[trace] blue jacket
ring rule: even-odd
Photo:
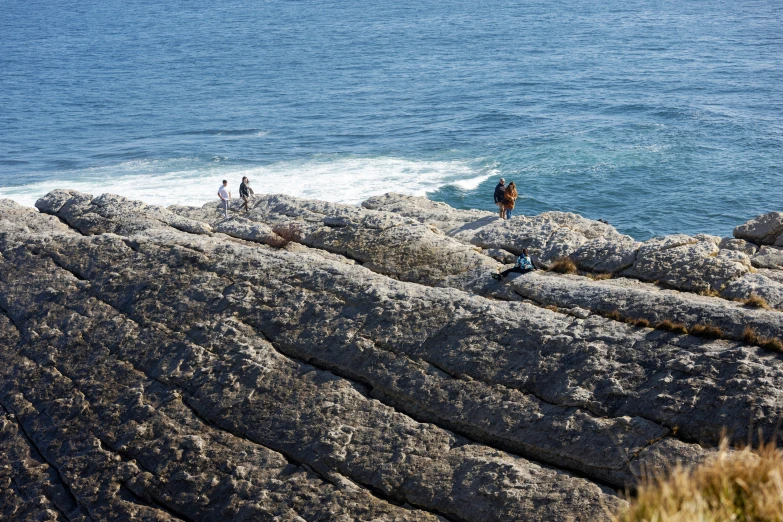
[[[529,256],[523,254],[518,257],[515,266],[524,269],[535,269]]]

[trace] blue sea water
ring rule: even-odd
[[[70,187],[96,194],[109,191],[161,204],[200,204],[214,198],[220,179],[229,178],[235,191],[242,175],[250,176],[256,190],[353,203],[389,191],[419,194],[459,207],[494,209],[491,193],[499,175],[516,182],[522,196],[517,205],[525,215],[560,209],[606,220],[638,239],[676,232],[730,235],[734,226],[758,214],[783,207],[783,4],[778,0],[605,0],[597,3],[572,0],[466,0],[373,2],[350,0],[101,1],[0,0],[0,195],[28,204],[52,188]]]

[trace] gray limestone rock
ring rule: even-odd
[[[729,238],[723,238],[718,245],[720,249],[739,251],[751,256],[755,254],[758,250],[758,246],[743,239]]]
[[[783,337],[783,314],[775,311],[746,307],[741,303],[683,292],[662,289],[630,279],[620,278],[603,281],[595,281],[579,276],[559,276],[549,273],[536,272],[515,279],[507,284],[515,294],[543,306],[556,306],[562,309],[586,310],[605,315],[617,313],[622,318],[632,320],[645,319],[653,326],[665,321],[684,324],[688,329],[699,324],[707,324],[720,328],[726,338],[742,341],[745,328],[750,327],[764,337]],[[752,280],[754,276],[748,276],[730,285],[724,293],[728,299],[745,299],[753,292],[758,293],[757,288],[741,290],[732,286],[746,280]]]
[[[762,246],[755,255],[751,256],[751,262],[754,267],[758,268],[779,269],[783,269],[783,247],[766,246]]]
[[[37,202],[41,213],[0,200],[0,394],[0,513],[12,519],[367,520],[604,520],[625,504],[611,487],[633,487],[641,473],[701,461],[726,428],[734,441],[746,441],[751,428],[773,437],[783,410],[783,356],[735,341],[713,341],[628,325],[601,315],[718,325],[730,339],[741,339],[746,325],[765,337],[781,336],[783,313],[690,292],[721,289],[724,297],[763,295],[771,304],[783,302],[783,270],[763,269],[751,274],[749,242],[704,235],[657,238],[640,244],[603,223],[559,211],[501,221],[493,213],[460,210],[422,199],[391,194],[369,200],[362,208],[274,195],[254,198],[250,212],[221,217],[216,206],[157,208],[116,196],[54,191]],[[494,281],[487,275],[528,247],[542,266],[568,256],[583,270],[633,276],[603,280],[539,272]],[[656,281],[688,292],[669,291],[642,281]]]
[[[783,213],[779,212],[771,212],[759,216],[735,228],[733,234],[735,238],[744,239],[760,245],[762,244],[783,246],[783,240],[781,237],[783,234]]]
[[[650,239],[643,243],[639,249],[633,266],[622,272],[623,276],[661,283],[670,287],[695,292],[714,290],[719,291],[732,281],[741,277],[750,271],[750,262],[747,255],[738,251],[720,250],[718,246],[719,239],[712,236],[700,236],[692,237],[680,234]]]
[[[774,280],[768,271],[748,275],[730,283],[720,294],[729,299],[746,300],[754,294],[763,298],[772,308],[783,309],[783,282]]]
[[[143,203],[112,194],[105,194],[93,199],[90,195],[68,190],[55,190],[37,201],[35,206],[42,212],[54,215],[66,221],[82,233],[100,234],[110,232],[121,234],[126,234],[154,227],[162,227],[169,226],[179,230],[196,234],[211,234],[211,227],[205,223],[182,217],[164,208],[148,206]]]
[[[721,289],[729,283],[749,272],[750,264],[747,256],[731,253],[737,248],[719,250],[720,238],[704,235],[692,237],[679,234],[650,240],[640,244],[628,236],[622,235],[610,225],[565,212],[546,212],[536,216],[518,216],[506,221],[498,219],[494,214],[457,210],[425,199],[395,194],[387,194],[369,200],[362,205],[368,208],[391,211],[436,226],[450,236],[486,249],[503,249],[516,254],[526,247],[536,263],[546,268],[559,258],[570,257],[581,269],[592,272],[613,273],[648,281],[655,281],[677,289],[698,292]]]
[[[618,240],[608,240],[604,238],[597,238],[586,242],[570,256],[579,267],[592,272],[607,273],[617,273],[634,264],[640,244],[631,238],[624,237]]]
[[[81,216],[97,213],[82,199],[83,211],[70,216],[88,236],[65,234],[43,240],[19,229],[0,236],[3,269],[0,305],[22,336],[6,360],[19,359],[0,379],[12,395],[26,379],[44,382],[48,394],[27,396],[37,411],[82,389],[80,425],[81,445],[99,439],[102,453],[84,452],[82,460],[89,465],[115,453],[136,462],[135,467],[102,466],[102,475],[85,474],[85,485],[97,479],[108,488],[119,480],[138,501],[190,519],[214,519],[216,513],[242,513],[253,507],[231,499],[238,487],[247,498],[272,495],[270,480],[246,481],[261,464],[250,454],[236,472],[244,482],[221,481],[222,470],[209,467],[225,458],[209,452],[211,436],[227,437],[229,449],[242,441],[280,452],[303,468],[327,479],[320,487],[337,484],[344,492],[328,510],[349,517],[388,520],[427,519],[431,512],[462,520],[600,520],[623,503],[606,487],[496,448],[514,448],[574,467],[583,466],[622,484],[632,480],[635,455],[669,430],[645,420],[622,417],[603,421],[571,407],[550,406],[528,394],[455,378],[425,361],[384,346],[366,344],[379,334],[341,336],[346,328],[369,327],[368,312],[397,312],[383,303],[426,302],[433,291],[437,297],[430,313],[440,317],[455,291],[405,283],[305,251],[278,249],[173,229],[137,210],[132,233],[96,232],[114,229],[113,215],[87,223]],[[70,440],[63,417],[45,418],[31,412],[24,422],[46,425],[51,440]],[[629,447],[632,453],[585,452],[581,438]],[[123,504],[78,490],[78,496],[94,510],[116,509]],[[45,445],[39,442],[58,467],[67,465],[67,446]],[[305,495],[295,513],[314,513],[324,494]],[[162,424],[176,430],[176,436],[142,428],[159,414]],[[571,439],[550,440],[549,434],[569,426]],[[179,462],[177,449],[206,457]],[[519,413],[520,419],[504,415],[503,403]],[[277,332],[280,327],[302,338],[299,342]],[[414,333],[415,323],[406,319],[405,338]],[[414,506],[402,510],[384,498]],[[452,402],[453,394],[462,395],[465,406]],[[164,440],[144,442],[151,432]],[[281,508],[290,491],[279,494]],[[57,369],[43,374],[38,367]],[[464,438],[476,434],[482,442]],[[422,415],[423,423],[409,415]]]
[[[238,214],[228,219],[219,218],[213,203],[199,209],[190,207],[175,207],[172,211],[189,218],[209,221],[214,230],[236,237],[279,247],[287,240],[343,256],[362,264],[376,272],[403,280],[432,285],[463,287],[486,275],[497,268],[497,263],[474,247],[446,236],[430,226],[389,212],[369,210],[346,205],[301,199],[282,195],[254,197],[251,212]]]

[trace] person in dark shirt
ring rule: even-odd
[[[495,203],[499,208],[499,215],[501,219],[505,219],[505,209],[503,205],[503,201],[505,196],[505,179],[501,178],[498,185],[495,188],[494,195],[494,199]]]
[[[239,191],[240,196],[243,201],[240,210],[244,208],[246,212],[249,211],[248,202],[250,196],[254,194],[253,189],[249,185],[249,179],[243,176]]]

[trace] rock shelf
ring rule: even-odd
[[[725,431],[734,441],[776,436],[783,411],[783,355],[743,342],[748,327],[765,339],[782,336],[776,293],[783,283],[776,260],[782,226],[774,213],[737,228],[734,238],[676,235],[639,243],[606,225],[563,212],[501,221],[488,212],[458,210],[420,198],[388,194],[355,207],[274,195],[255,198],[251,212],[223,219],[216,206],[158,208],[110,194],[97,197],[58,189],[37,202],[38,211],[0,200],[0,436],[0,514],[11,520],[218,520],[605,520],[625,503],[617,491],[633,487],[642,473],[703,459]],[[581,276],[539,271],[499,282],[488,277],[526,247],[543,268],[566,256],[576,263]],[[712,340],[626,324],[618,316],[656,324],[665,320],[720,328],[726,340]],[[763,296],[768,308],[752,308],[735,300]]]

